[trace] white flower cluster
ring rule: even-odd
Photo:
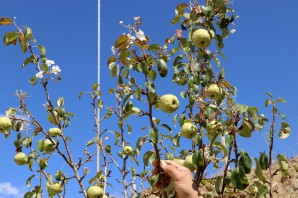
[[[57,65],[53,65],[56,63],[52,60],[46,60],[46,65],[49,67],[51,67],[50,73],[52,73],[56,75],[58,75],[61,70],[59,66]],[[44,71],[40,71],[34,75],[38,78],[43,78]]]

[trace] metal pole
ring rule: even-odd
[[[98,72],[97,77],[98,77],[97,82],[99,86],[98,87],[98,91],[100,91],[100,0],[98,0],[98,64],[97,68]],[[100,170],[100,148],[98,144],[97,146],[97,151],[96,155],[97,157],[96,164],[97,172],[101,171]],[[97,121],[101,120],[100,119],[100,108],[97,108]],[[97,128],[98,134],[100,133],[100,123],[98,122]],[[99,136],[97,137],[100,138]]]

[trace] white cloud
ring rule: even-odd
[[[23,197],[24,193],[16,187],[14,186],[9,182],[3,182],[5,183],[0,183],[0,198],[19,198]]]

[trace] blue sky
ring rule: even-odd
[[[225,41],[225,47],[223,51],[228,59],[221,61],[226,69],[226,78],[238,88],[237,102],[259,107],[261,112],[268,116],[271,112],[263,108],[266,97],[264,91],[269,91],[276,97],[284,97],[288,102],[280,107],[280,111],[287,115],[287,121],[291,124],[292,133],[289,139],[279,141],[275,147],[275,153],[280,152],[290,156],[297,155],[297,129],[298,95],[296,90],[297,78],[297,53],[298,39],[296,38],[298,14],[295,9],[298,5],[297,1],[286,0],[282,2],[266,0],[262,1],[253,0],[249,1],[234,1],[235,13],[241,17],[235,21],[236,32]],[[32,28],[34,35],[39,43],[44,45],[47,50],[47,57],[54,60],[60,66],[63,79],[59,85],[53,83],[49,86],[53,101],[62,95],[65,99],[66,108],[77,116],[68,131],[73,140],[72,148],[75,156],[80,156],[85,142],[93,137],[92,126],[92,111],[89,98],[84,96],[82,100],[77,99],[79,93],[90,89],[91,85],[97,81],[97,1],[82,1],[76,0],[69,2],[56,0],[46,1],[29,0],[25,3],[14,0],[10,0],[0,7],[0,17],[17,17],[18,25],[27,25]],[[101,7],[101,81],[101,87],[104,94],[113,82],[109,77],[109,73],[106,63],[107,59],[111,54],[111,47],[117,37],[127,30],[118,24],[120,20],[127,24],[132,24],[134,16],[141,16],[143,20],[142,30],[150,37],[153,43],[163,43],[166,38],[172,35],[177,27],[170,25],[170,21],[174,15],[175,6],[183,1],[172,0],[168,2],[155,0],[149,2],[133,0],[126,1],[118,0],[113,1],[101,0]],[[21,53],[19,46],[4,47],[3,43],[0,47],[0,65],[1,69],[0,88],[0,114],[4,114],[7,107],[16,106],[18,101],[13,95],[16,89],[26,91],[30,96],[27,100],[28,106],[46,127],[50,127],[46,119],[46,114],[42,105],[45,99],[40,86],[31,87],[27,80],[36,73],[29,65],[24,71],[21,67],[23,61],[27,56]],[[0,136],[0,155],[2,159],[0,165],[0,197],[18,197],[13,195],[3,194],[3,186],[14,188],[20,193],[24,192],[26,178],[31,175],[25,167],[17,167],[12,160],[14,153],[13,141]],[[264,136],[258,133],[257,138],[243,143],[243,148],[247,149],[256,155],[261,150],[264,143]],[[0,27],[0,37],[2,38],[5,32],[12,31],[11,27]],[[54,155],[54,166],[65,167]],[[68,197],[75,197],[77,191],[68,192]],[[160,93],[166,93],[168,88],[160,86]],[[104,128],[112,127],[114,123],[105,123]],[[108,100],[105,105],[114,105],[113,100]],[[110,99],[105,94],[102,99]]]

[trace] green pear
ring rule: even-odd
[[[15,163],[21,166],[22,165],[26,164],[26,163],[28,159],[25,153],[21,152],[19,152],[15,155],[14,159]]]
[[[179,164],[183,166],[185,161],[184,159],[180,158],[175,158],[171,161],[175,161],[174,162]]]
[[[102,188],[98,186],[90,186],[87,190],[87,194],[89,198],[102,198],[104,196],[104,192]]]
[[[223,132],[224,129],[223,128],[222,124],[219,122],[215,120],[211,121],[213,122],[208,123],[206,129],[208,133],[219,133]]]
[[[46,185],[48,194],[51,196],[55,195],[62,192],[63,188],[61,184],[62,183],[56,182],[52,183],[54,184],[49,184],[47,181]]]
[[[58,125],[59,124],[56,120],[55,115],[57,117],[59,118],[57,118],[60,123],[61,119],[58,117],[58,113],[54,111],[53,113],[49,113],[48,117],[48,121],[52,124],[54,125]],[[55,116],[53,114],[54,112]]]
[[[159,107],[163,112],[168,113],[172,113],[176,111],[179,107],[179,102],[178,98],[174,95],[170,94],[167,94],[160,97],[159,103]]]
[[[211,39],[210,35],[208,31],[204,29],[197,29],[197,30],[193,32],[192,36],[192,40],[195,46],[197,46],[197,47],[205,49],[206,48],[210,45],[211,41]]]
[[[43,146],[43,151],[46,153],[52,153],[55,149],[55,141],[54,144],[48,139],[47,139],[42,143],[44,143]]]
[[[193,165],[193,163],[192,159],[193,155],[187,155],[185,159],[184,166],[188,168],[189,169],[191,170],[189,171],[193,171],[197,168]]]
[[[51,137],[56,137],[62,134],[62,133],[61,129],[57,128],[50,128],[48,132]]]
[[[187,122],[183,124],[181,128],[181,134],[184,138],[191,139],[194,137],[195,137],[197,130],[196,126],[194,124]]]
[[[0,132],[4,133],[12,127],[12,123],[10,119],[9,118],[4,116],[5,117],[0,117]]]
[[[124,154],[127,155],[132,155],[133,151],[133,148],[130,146],[124,146],[123,151]]]
[[[241,129],[238,132],[239,135],[243,137],[251,137],[251,133],[255,130],[255,126],[253,122],[250,120],[243,120]]]
[[[206,91],[207,98],[208,96],[209,98],[217,100],[222,98],[223,94],[223,90],[222,89],[219,85],[215,84],[210,84],[212,85],[209,85]]]

